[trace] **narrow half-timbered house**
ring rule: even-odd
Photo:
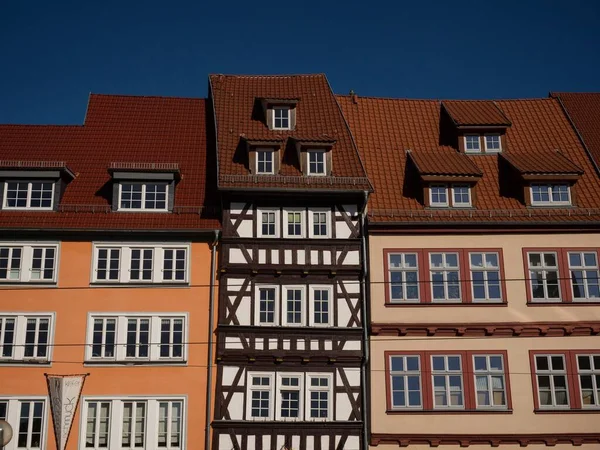
[[[210,96],[214,107],[218,168],[218,187],[221,194],[224,225],[219,266],[220,287],[217,338],[217,379],[213,428],[213,450],[274,449],[358,450],[364,443],[364,293],[364,248],[363,221],[370,184],[340,108],[324,75],[288,76],[239,76],[211,75],[209,81]]]

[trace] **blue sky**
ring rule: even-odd
[[[419,98],[494,98],[545,97],[549,91],[600,91],[600,2],[575,0],[385,1],[223,1],[156,1],[152,0],[54,1],[0,0],[0,123],[82,123],[89,93],[205,97],[208,73],[326,73],[336,93],[347,93],[351,88],[360,95]]]

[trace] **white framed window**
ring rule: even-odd
[[[126,245],[107,243],[95,243],[92,276],[92,283],[133,283],[137,284],[154,283],[172,283],[183,284],[188,282],[189,276],[189,258],[190,244],[166,244],[158,245],[146,244],[140,245],[136,244]]]
[[[500,302],[502,298],[500,279],[500,274],[499,257],[498,253],[492,252],[470,252],[469,257],[471,286],[472,290],[472,297],[474,302]]]
[[[419,281],[418,258],[417,253],[390,253],[388,256],[390,298],[391,302],[419,302]]]
[[[271,149],[260,148],[256,150],[256,174],[274,174],[274,151]]]
[[[2,209],[53,210],[54,198],[55,183],[47,181],[5,181]]]
[[[393,409],[405,409],[409,408],[422,409],[423,407],[421,375],[421,363],[419,355],[392,355],[390,358],[390,385],[391,405]]]
[[[462,363],[460,355],[431,355],[433,398],[433,409],[464,408],[464,393],[462,367]]]
[[[274,374],[269,372],[248,372],[247,384],[248,388],[248,395],[246,416],[248,420],[273,420],[274,414],[273,402]]]
[[[563,354],[549,355],[536,354],[535,357],[535,367],[536,385],[538,392],[538,399],[540,408],[548,409],[563,408],[569,408],[569,396],[565,358]]]
[[[430,195],[430,206],[435,207],[449,207],[448,192],[448,186],[445,184],[432,184],[429,189]]]
[[[533,183],[530,188],[531,192],[531,205],[536,206],[563,205],[570,205],[571,203],[570,188],[568,184],[551,184]]]
[[[561,301],[561,296],[559,278],[558,258],[556,252],[528,252],[527,254],[531,295],[533,301]]]
[[[333,313],[332,309],[333,301],[333,288],[329,285],[309,285],[310,296],[309,300],[310,308],[310,315],[309,326],[328,326],[332,324],[332,317]]]
[[[326,162],[326,152],[323,150],[318,150],[314,149],[307,151],[308,165],[308,175],[326,175],[327,171]]]
[[[465,150],[466,153],[477,153],[481,152],[480,135],[476,134],[469,134],[464,136]]]
[[[324,421],[331,420],[332,416],[333,396],[333,378],[331,374],[322,373],[322,374],[311,373],[306,375],[306,397],[305,401],[306,407],[306,420]]]
[[[577,354],[577,366],[582,407],[585,408],[600,408],[600,354],[593,354],[589,355],[585,354]]]
[[[331,237],[331,213],[330,209],[327,208],[319,209],[314,208],[309,210],[309,238],[327,238]]]
[[[302,326],[306,323],[305,318],[305,290],[306,290],[305,286],[283,286],[283,310],[282,314],[283,320],[283,325],[294,326]]]
[[[26,282],[39,283],[56,283],[57,279],[58,255],[59,245],[53,243],[41,244],[28,244],[0,243],[0,283],[4,282],[11,283],[22,283]]]
[[[257,229],[257,237],[279,238],[280,234],[280,210],[277,208],[259,208],[257,211],[258,220]]]
[[[432,294],[432,301],[436,302],[439,301],[457,302],[461,300],[459,256],[458,253],[449,252],[449,253],[433,253],[429,253],[430,263],[430,275]]]
[[[118,211],[167,211],[168,207],[168,193],[169,187],[167,183],[161,182],[119,182],[119,194]]]
[[[287,130],[291,129],[290,116],[290,107],[286,106],[276,106],[272,108],[273,120],[273,129]]]
[[[305,237],[305,221],[306,211],[303,209],[284,209],[284,216],[285,217],[284,224],[284,238],[301,238]]]
[[[279,324],[279,287],[274,285],[257,285],[255,287],[255,324],[265,326],[274,326]]]
[[[7,397],[0,397],[0,420],[7,420],[13,427],[13,439],[2,449],[7,450],[42,450],[46,448],[47,416],[47,399],[44,397],[25,397],[21,398]]]
[[[159,448],[181,450],[185,449],[185,399],[177,397],[156,397],[148,398],[132,397],[128,398],[84,397],[82,402],[81,413],[81,419],[80,448],[105,449],[144,449],[149,450]]]
[[[451,188],[452,194],[452,207],[471,207],[471,189],[469,185],[465,184],[453,184]]]
[[[595,251],[585,251],[579,252],[568,251],[568,259],[571,284],[572,293],[574,301],[591,300],[597,300],[600,296],[599,280],[600,276],[597,254]]]
[[[488,153],[497,153],[502,151],[501,144],[501,138],[499,134],[486,134],[484,140],[485,138],[485,151]]]
[[[302,401],[303,374],[299,373],[289,373],[285,372],[277,374],[277,397],[276,401],[278,406],[276,420],[302,420],[303,416]]]
[[[35,362],[49,362],[51,359],[51,355],[53,336],[54,314],[50,313],[0,313],[0,364],[5,363],[24,362],[22,363]]]
[[[475,354],[473,357],[474,377],[476,396],[476,404],[477,408],[494,408],[507,409],[507,398],[504,367],[503,355],[487,355]]]
[[[109,363],[126,363],[130,361],[156,363],[181,363],[187,360],[187,314],[117,314],[93,313],[88,316],[87,333],[86,362]]]

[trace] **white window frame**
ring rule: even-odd
[[[476,408],[479,409],[492,410],[504,410],[508,409],[508,394],[506,382],[506,363],[502,354],[485,353],[472,353],[473,375],[473,385]],[[486,377],[487,391],[489,396],[490,404],[488,405],[480,405],[478,395],[479,391],[477,384],[477,377]],[[494,393],[501,390],[493,388],[493,378],[502,378],[502,390],[504,397],[504,405],[495,405],[494,397]],[[491,367],[491,357],[499,357],[503,368],[499,370]],[[486,365],[486,369],[476,369],[475,358],[485,358]]]
[[[276,105],[271,108],[272,124],[274,130],[291,130],[292,128],[291,117],[291,108],[288,106],[284,106]],[[277,127],[276,124],[276,110],[287,110],[287,114],[288,126],[286,127]]]
[[[466,184],[452,184],[451,186],[452,206],[455,207],[471,207],[472,205],[472,200],[471,189],[470,185]],[[468,201],[466,202],[458,202],[456,201],[455,190],[458,188],[465,188],[467,189],[468,197]]]
[[[283,237],[293,239],[301,239],[306,237],[306,210],[302,208],[285,208],[283,212],[284,216],[284,230]],[[300,214],[300,235],[289,234],[289,214]]]
[[[529,191],[530,191],[530,200],[532,206],[570,206],[572,201],[570,185],[566,183],[531,183]],[[553,198],[553,189],[556,187],[560,187],[562,186],[567,188],[568,201],[560,201],[562,200],[554,201]],[[547,201],[538,201],[534,200],[534,187],[546,187],[549,200]]]
[[[531,301],[534,302],[562,302],[562,289],[560,280],[561,278],[559,266],[560,262],[560,255],[558,251],[538,250],[540,251],[527,251],[527,270]],[[557,279],[558,297],[548,297],[548,291],[547,272],[556,272]],[[534,273],[542,273],[542,284],[545,296],[541,298],[534,297],[534,289],[533,280],[538,278],[534,278]],[[544,255],[553,253],[557,265],[551,266],[546,265]],[[541,265],[536,267],[531,266],[530,254],[539,254]]]
[[[275,151],[271,148],[256,148],[255,169],[255,173],[260,175],[267,174],[274,174],[275,168]],[[259,159],[261,153],[270,155],[271,171],[262,171],[258,168],[260,168],[260,157]],[[269,162],[265,161],[265,165]]]
[[[53,210],[54,206],[56,182],[47,180],[27,180],[9,179],[4,182],[2,209],[11,210],[21,210],[44,211],[48,211]],[[30,207],[32,198],[32,184],[34,183],[51,184],[51,205],[48,207]],[[9,183],[28,183],[27,190],[26,207],[8,206],[8,200],[7,195]]]
[[[595,359],[600,358],[599,353],[577,353],[575,356],[577,363],[577,373],[579,388],[579,393],[581,404],[583,409],[600,409],[600,384],[597,380],[597,377],[600,377],[600,361],[596,363]],[[585,404],[583,398],[583,391],[584,391],[581,380],[582,376],[590,376],[592,383],[592,396],[594,400],[594,404]],[[590,359],[590,369],[580,369],[579,357],[584,357]]]
[[[280,286],[272,284],[261,284],[255,284],[255,289],[254,326],[278,326],[280,323],[279,319],[280,317],[280,299],[281,297]],[[260,322],[260,289],[273,289],[275,293],[274,304],[274,322]]]
[[[275,420],[282,421],[302,421],[304,418],[304,374],[299,372],[277,372],[276,380],[275,405],[276,406],[275,410],[276,416]],[[283,398],[282,391],[298,391],[298,404],[299,406],[298,417],[282,417],[282,402]],[[283,386],[282,379],[285,378],[298,378],[298,387]]]
[[[327,327],[332,326],[333,322],[334,306],[334,290],[332,285],[309,285],[309,326],[320,327]],[[314,294],[316,290],[324,290],[328,291],[328,323],[315,323],[315,301]]]
[[[91,284],[166,284],[183,285],[188,284],[190,279],[191,247],[190,243],[163,243],[159,244],[143,243],[135,243],[93,242],[93,259],[91,271]],[[131,260],[132,250],[137,250],[139,249],[152,249],[153,253],[152,276],[151,280],[140,280],[131,278]],[[120,249],[119,262],[119,276],[118,280],[98,279],[98,261],[99,251],[103,249]],[[186,252],[186,264],[184,280],[180,280],[164,279],[164,272],[165,250],[172,250],[177,250],[184,249]],[[108,273],[109,268],[105,269]]]
[[[593,250],[583,250],[581,251],[567,250],[567,261],[569,273],[569,281],[573,302],[600,301],[599,297],[590,296],[590,285],[594,285],[588,281],[590,280],[587,276],[589,272],[595,272],[596,278],[596,285],[600,276],[598,256],[597,252]],[[584,296],[576,298],[574,285],[573,272],[582,272],[582,284]],[[571,265],[571,254],[578,254],[582,264],[579,266],[575,266]],[[585,261],[585,254],[593,254],[596,261],[596,265],[587,265]]]
[[[279,238],[281,234],[280,233],[281,222],[280,217],[281,212],[279,208],[257,208],[257,217],[256,224],[257,228],[256,233],[257,237],[262,238]],[[275,234],[273,235],[263,234],[262,225],[263,225],[262,220],[262,213],[273,213],[275,220]]]
[[[434,303],[459,303],[463,301],[463,295],[461,283],[461,271],[462,273],[460,253],[455,251],[432,251],[428,253],[429,265],[429,278],[431,286],[431,301]],[[434,272],[437,273],[441,272],[444,291],[444,298],[435,298],[435,282],[433,279]],[[448,276],[450,272],[457,272],[457,279],[456,283],[458,287],[458,298],[451,298],[449,294],[450,290],[450,283],[454,284],[454,280],[449,280]],[[442,255],[442,265],[439,267],[435,267],[432,263],[432,255],[437,254]],[[447,262],[447,256],[451,254],[456,255],[457,265],[455,266],[449,266]]]
[[[474,134],[470,133],[472,134],[465,134],[463,138],[464,140],[464,147],[465,153],[471,153],[478,154],[482,152],[481,141],[481,135],[479,134]],[[477,149],[468,149],[468,137],[477,137],[478,145]]]
[[[187,395],[181,395],[165,396],[136,396],[126,397],[104,396],[85,396],[81,398],[80,413],[80,419],[79,448],[104,449],[113,449],[117,450],[138,448],[142,450],[148,450],[162,448],[169,450],[185,450],[187,446]],[[110,403],[108,435],[108,447],[86,447],[88,403],[104,403]],[[181,427],[180,446],[174,446],[158,447],[158,440],[160,413],[160,403],[173,403],[177,402],[181,403],[181,414],[180,423]],[[122,446],[123,423],[124,417],[124,403],[145,403],[144,436],[144,447]]]
[[[449,198],[450,193],[448,184],[440,183],[434,183],[430,185],[428,190],[429,192],[429,203],[431,207],[450,207]],[[446,201],[444,202],[434,202],[433,195],[433,188],[440,188],[444,189],[445,193]]]
[[[327,208],[310,208],[308,211],[309,235],[309,238],[322,239],[326,239],[331,238],[332,234],[332,219],[331,209]],[[326,220],[325,224],[326,226],[326,235],[318,235],[314,233],[315,219],[315,214],[325,214]]]
[[[282,301],[281,299],[282,307],[282,325],[296,327],[305,326],[306,322],[306,307],[307,303],[306,298],[306,285],[283,285],[282,288]],[[301,308],[300,312],[301,318],[300,323],[293,322],[289,322],[287,316],[288,312],[288,300],[287,296],[289,291],[301,291],[301,296],[300,300]]]
[[[7,278],[0,279],[0,284],[16,284],[25,283],[48,284],[56,284],[58,279],[58,272],[60,256],[60,244],[57,242],[8,242],[4,241],[0,243],[0,249],[5,248],[9,248],[9,257],[7,271]],[[51,279],[39,279],[32,276],[34,271],[39,269],[33,269],[33,257],[35,249],[43,249],[42,267],[45,263],[46,249],[54,249],[54,263],[52,268],[53,276]],[[13,249],[20,249],[21,251],[19,274],[18,278],[9,278],[11,257]],[[44,272],[43,266],[40,270]]]
[[[306,152],[306,159],[307,169],[306,174],[314,176],[326,176],[328,171],[326,150],[322,149],[308,149]],[[323,172],[315,172],[311,171],[311,164],[310,157],[312,153],[319,154],[322,156],[323,162],[322,160],[323,166]],[[317,161],[317,164],[320,164],[320,161]]]
[[[183,365],[187,364],[188,357],[189,313],[123,313],[101,312],[92,312],[88,314],[86,332],[85,364],[107,364],[111,365],[118,364],[138,363],[159,364],[163,365],[168,364]],[[148,357],[127,356],[127,325],[129,319],[150,319],[148,346]],[[161,357],[161,337],[162,319],[183,319],[182,346],[182,357]],[[93,356],[94,323],[96,319],[112,319],[116,320],[114,351],[113,356]],[[178,345],[171,342],[169,346]]]
[[[11,364],[9,365],[20,364],[29,365],[29,363],[45,363],[50,364],[52,360],[55,326],[55,313],[49,312],[12,312],[8,313],[0,312],[0,328],[0,365]],[[26,344],[27,325],[28,319],[47,319],[49,322],[45,356],[25,356]],[[6,319],[14,320],[14,329],[12,341],[12,355],[8,356],[3,356],[6,333]],[[37,352],[39,333],[40,332],[36,331],[34,346],[34,351]],[[38,330],[38,325],[35,329]]]
[[[489,133],[484,135],[484,144],[485,152],[488,153],[501,153],[502,151],[502,139],[500,134],[498,133]],[[498,137],[499,146],[498,149],[492,149],[488,147],[488,137]]]
[[[432,406],[434,410],[446,410],[465,409],[466,402],[465,393],[464,365],[465,363],[460,354],[455,354],[450,353],[446,354],[436,354],[430,355],[432,396]],[[450,378],[455,376],[460,377],[461,383],[461,387],[460,389],[462,401],[462,405],[451,405],[451,393],[453,392],[450,386]],[[447,403],[446,405],[437,405],[436,401],[435,376],[443,376],[445,380],[445,392]],[[455,357],[459,358],[460,366],[458,370],[449,369],[449,357]],[[445,369],[443,370],[434,369],[433,358],[444,358]]]
[[[246,387],[246,421],[268,421],[273,420],[275,405],[275,372],[253,372],[247,372]],[[267,417],[252,417],[252,392],[254,391],[269,392],[269,412]],[[269,378],[269,386],[252,386],[252,377]]]
[[[540,409],[561,410],[567,410],[571,408],[571,393],[569,387],[569,383],[570,381],[567,370],[568,366],[567,365],[568,361],[564,353],[559,353],[553,354],[549,353],[534,353],[534,366],[535,388],[537,391],[538,406]],[[567,405],[556,405],[556,390],[554,380],[554,376],[564,376],[565,382],[567,401]],[[541,402],[539,376],[548,376],[550,383],[550,392],[552,401],[552,405],[542,405]],[[538,369],[537,360],[538,357],[545,357],[549,362],[549,370],[542,370]],[[552,367],[552,357],[558,357],[562,358],[563,364],[563,370],[557,370]]]
[[[468,259],[470,274],[470,284],[472,300],[475,303],[498,303],[503,301],[503,295],[500,265],[501,263],[499,252],[481,251],[473,251],[468,253]],[[492,272],[498,272],[498,277],[497,281],[499,289],[500,298],[490,298],[490,286],[489,273]],[[476,282],[482,283],[485,293],[485,298],[475,298],[475,281],[474,273],[483,273],[483,279]],[[482,261],[482,266],[480,267],[474,266],[471,257],[473,255],[481,255]],[[495,255],[498,265],[496,266],[488,266],[487,262],[488,258],[488,255]],[[497,280],[491,280],[495,282]]]
[[[416,252],[407,251],[405,252],[394,252],[387,255],[388,261],[387,261],[389,281],[389,297],[390,303],[420,303],[421,287],[419,281],[419,254]],[[414,287],[416,284],[417,294],[416,298],[407,298],[409,284]],[[410,255],[415,257],[416,265],[413,267],[406,265],[406,255]],[[402,291],[402,298],[395,298],[393,295],[393,290],[398,284]],[[400,266],[392,266],[392,257],[399,256],[401,260]],[[412,281],[408,282],[406,276],[407,273],[416,273],[416,281]],[[401,281],[392,281],[392,273],[400,273]]]
[[[169,191],[171,187],[169,183],[164,181],[120,181],[118,189],[118,198],[117,211],[132,212],[167,212],[169,209]],[[138,185],[142,185],[141,198],[141,208],[126,208],[121,206],[122,202],[122,193],[124,184]],[[148,185],[158,185],[165,186],[165,208],[146,208],[146,190]]]
[[[13,428],[13,438],[7,445],[3,447],[3,450],[43,450],[47,448],[47,442],[49,438],[48,433],[48,410],[49,406],[48,397],[44,396],[0,396],[0,402],[8,402],[7,415],[7,422],[11,424]],[[27,402],[43,402],[40,445],[35,447],[29,445],[26,447],[17,447],[20,427],[21,404]],[[31,420],[29,423],[28,442],[31,440]],[[34,413],[31,409],[29,417]]]
[[[311,372],[305,374],[306,378],[305,411],[305,421],[328,421],[333,420],[334,388],[333,390],[333,374],[329,373],[315,373]],[[311,417],[311,394],[314,392],[328,392],[328,400],[327,417]],[[328,387],[316,386],[312,386],[310,381],[314,378],[326,378],[328,381]]]
[[[390,396],[389,403],[394,410],[423,410],[424,408],[423,404],[424,400],[423,395],[423,368],[420,354],[407,355],[395,354],[389,356],[389,381],[390,385],[389,394]],[[404,387],[402,390],[405,394],[405,405],[395,405],[393,395],[394,395],[393,382],[394,377],[403,377],[404,381]],[[408,387],[408,377],[417,377],[419,381],[419,405],[409,405],[409,397],[410,391]],[[416,358],[419,365],[419,370],[408,370],[407,365],[407,358]],[[404,370],[393,370],[393,359],[402,357],[402,361]]]

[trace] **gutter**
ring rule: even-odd
[[[211,274],[209,296],[209,315],[208,338],[207,388],[206,411],[205,445],[204,448],[208,450],[210,445],[211,439],[210,430],[212,411],[212,376],[214,353],[213,344],[214,340],[213,336],[214,320],[214,303],[216,268],[216,251],[220,233],[219,230],[214,230],[214,241],[210,244],[211,248],[211,264],[210,266]]]
[[[369,327],[367,310],[368,308],[368,299],[366,279],[368,275],[367,247],[366,230],[366,216],[369,193],[368,191],[363,191],[364,201],[364,205],[360,214],[361,226],[362,256],[363,260],[362,269],[361,285],[362,293],[361,299],[362,303],[361,308],[362,313],[363,337],[363,349],[364,355],[363,362],[361,366],[361,394],[362,402],[361,406],[363,418],[363,450],[369,450],[368,435],[368,426],[370,419],[367,394],[369,391],[368,383],[369,379],[367,372],[368,372],[370,353],[368,334]]]

